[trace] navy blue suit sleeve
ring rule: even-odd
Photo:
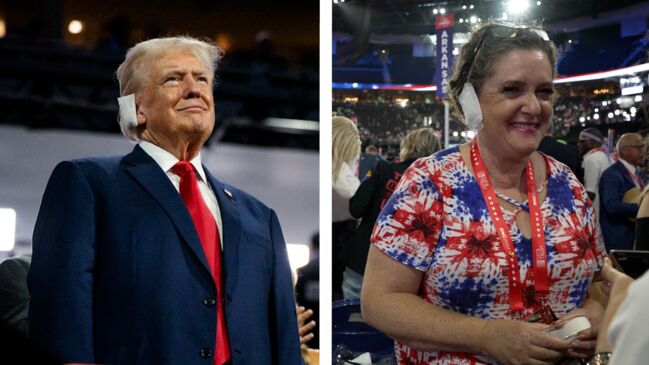
[[[604,174],[600,180],[599,190],[600,194],[600,203],[608,214],[620,216],[635,217],[639,208],[638,204],[626,203],[623,202],[623,195],[631,186],[627,187],[623,176],[617,172],[613,174],[610,170],[608,174]]]
[[[274,323],[271,323],[271,337],[277,342],[273,345],[274,353],[274,364],[300,364],[301,358],[299,346],[299,340],[296,313],[296,305],[289,264],[286,246],[276,213],[272,210],[270,220],[270,224],[271,236],[274,254],[274,270],[272,298],[273,302],[271,306],[274,312]]]
[[[91,189],[79,166],[73,162],[62,162],[54,170],[47,185],[43,198],[33,234],[33,251],[32,262],[28,274],[28,284],[31,297],[29,312],[30,336],[35,343],[55,355],[63,362],[94,363],[93,342],[93,273],[95,262],[95,222],[94,197]]]

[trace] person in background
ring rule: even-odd
[[[356,192],[360,185],[360,181],[354,172],[354,168],[358,161],[360,154],[361,143],[358,131],[355,125],[350,119],[343,117],[333,117],[332,122],[332,180],[333,184],[332,195],[332,256],[333,260],[332,275],[332,287],[334,300],[343,297],[341,288],[344,266],[338,258],[339,253],[351,238],[356,225],[355,219],[349,212],[349,200]]]
[[[553,364],[564,358],[587,358],[592,355],[603,310],[601,304],[589,296],[589,288],[598,289],[593,280],[603,264],[605,250],[594,212],[583,187],[567,166],[536,151],[547,130],[553,110],[556,51],[546,32],[538,27],[489,22],[476,27],[462,48],[449,84],[448,93],[455,114],[477,133],[472,141],[415,161],[405,172],[395,191],[379,215],[372,235],[361,295],[362,317],[371,325],[395,339],[395,354],[399,364]],[[585,315],[593,326],[569,342],[547,333],[556,318],[565,319]]]
[[[0,323],[1,323],[12,329],[25,338],[28,338],[29,327],[28,324],[28,310],[30,297],[28,291],[26,279],[31,260],[31,255],[8,258],[0,264]]]
[[[296,285],[296,296],[299,304],[311,310],[315,319],[319,319],[319,289],[320,285],[319,266],[319,233],[312,234],[311,240],[310,259],[308,264],[298,269],[298,279]],[[318,331],[313,331],[311,338],[304,338],[300,332],[301,340],[307,339],[306,344],[312,348],[319,348],[319,340]],[[298,316],[298,323],[300,319]]]
[[[382,158],[376,146],[372,145],[368,145],[365,149],[364,153],[361,153],[358,165],[358,178],[362,181],[368,177],[368,173],[370,173],[374,167]]]
[[[581,166],[582,161],[577,147],[562,140],[555,138],[556,131],[554,129],[554,122],[551,120],[546,136],[542,139],[538,148],[538,151],[542,152],[567,165],[579,180],[583,182],[583,170]]]
[[[634,199],[625,199],[625,196],[636,196],[643,190],[649,179],[639,168],[644,162],[646,147],[641,135],[637,133],[622,134],[616,145],[616,152],[619,159],[603,172],[599,183],[600,211],[599,219],[607,250],[614,249],[632,249],[635,241],[635,226],[634,219],[638,212],[638,201]]]
[[[286,246],[276,213],[252,196],[215,178],[201,163],[201,149],[215,127],[215,108],[213,96],[214,72],[222,51],[211,43],[188,37],[171,37],[146,40],[131,48],[116,73],[120,88],[120,124],[123,134],[138,145],[126,156],[94,157],[62,162],[56,166],[48,182],[34,229],[32,261],[27,278],[30,293],[29,326],[31,340],[66,363],[130,364],[265,364],[269,365],[300,364],[300,355],[296,307]]]
[[[296,303],[296,307],[298,330],[300,338],[301,364],[304,365],[317,365],[319,361],[319,350],[310,348],[307,344],[314,338],[314,334],[312,332],[316,326],[316,322],[314,320],[310,320],[314,314],[313,310],[307,308]],[[297,271],[292,269],[291,271],[294,287],[297,287],[299,275]]]
[[[362,220],[355,230],[351,240],[343,249],[341,253],[341,260],[345,265],[342,287],[344,299],[360,299],[362,280],[370,244],[370,236],[378,215],[396,187],[403,173],[416,159],[431,155],[441,149],[440,141],[434,134],[433,130],[429,128],[421,128],[411,132],[402,139],[400,145],[400,158],[402,162],[392,163],[382,160],[375,166],[367,179],[362,182],[356,193],[350,200],[350,211],[353,216]]]
[[[595,210],[599,215],[599,198],[598,191],[599,183],[602,173],[612,164],[612,160],[605,148],[606,145],[601,132],[596,128],[586,128],[580,132],[579,136],[578,145],[579,151],[583,157],[582,165],[584,173],[584,186],[593,204]]]

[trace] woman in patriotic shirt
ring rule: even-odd
[[[603,312],[602,306],[588,294],[602,265],[605,250],[591,202],[581,184],[566,166],[536,151],[552,117],[556,51],[545,32],[535,28],[490,23],[477,28],[461,51],[454,74],[449,83],[449,96],[456,113],[472,129],[478,131],[473,142],[445,150],[417,161],[407,170],[398,187],[377,219],[367,263],[361,300],[364,319],[395,339],[395,352],[399,364],[552,364],[568,357],[589,358],[593,353],[597,331]],[[587,316],[592,326],[575,339],[565,340],[545,332],[576,316]]]

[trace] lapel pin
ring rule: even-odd
[[[232,194],[228,189],[224,189],[225,194],[230,198],[232,198]]]

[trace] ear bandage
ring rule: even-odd
[[[137,119],[135,98],[135,94],[130,94],[118,98],[119,110],[119,120],[121,125],[128,127],[137,127],[138,124]]]
[[[466,124],[469,129],[476,132],[482,128],[483,126],[482,122],[483,118],[478,98],[474,88],[471,83],[465,83],[461,93],[459,96],[459,100],[465,119]]]

